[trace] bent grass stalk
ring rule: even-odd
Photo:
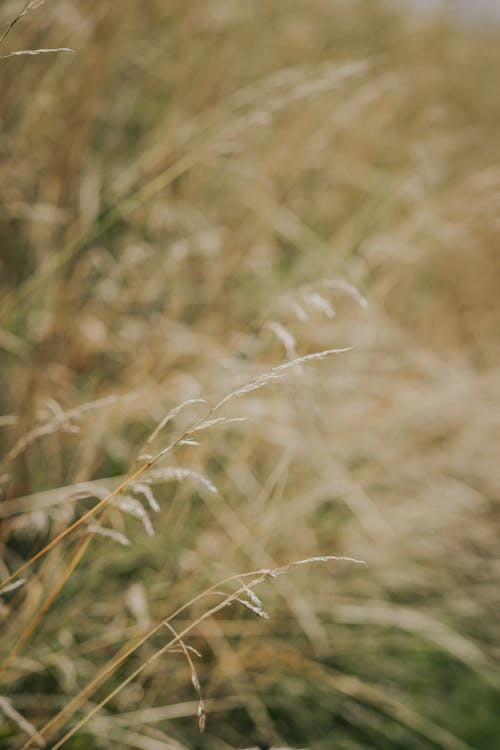
[[[97,704],[73,727],[58,741],[52,746],[52,750],[57,750],[61,747],[99,711],[120,692],[127,685],[138,676],[157,659],[177,644],[199,624],[223,609],[238,598],[238,595],[244,593],[245,589],[242,585],[237,591],[232,594],[227,596],[223,601],[215,605],[185,628],[185,629],[153,654],[126,678],[103,699]],[[266,573],[258,579],[254,581],[249,585],[256,585],[266,579],[268,574]],[[30,740],[26,747],[31,747],[31,740]]]
[[[201,685],[191,656],[187,647],[182,638],[179,638],[179,642],[181,650],[187,660],[190,670],[191,682],[198,695],[198,705],[197,712],[198,724],[200,732],[203,733],[206,725],[206,717],[205,706],[201,690]],[[179,637],[179,635],[170,623],[165,623],[165,627],[170,630],[174,637]]]
[[[223,406],[227,404],[230,400],[261,388],[271,381],[282,377],[289,369],[310,361],[321,360],[333,354],[343,353],[349,351],[351,347],[328,349],[299,357],[294,360],[280,364],[262,373],[235,390],[225,396],[179,436],[130,475],[113,490],[51,541],[0,583],[0,591],[78,528],[86,521],[95,515],[132,483],[138,479],[149,469],[181,442],[189,438],[191,434],[207,421]]]
[[[124,647],[107,663],[90,683],[48,722],[41,728],[41,733],[52,731],[58,727],[66,717],[73,715],[78,709],[123,662],[160,630],[178,616],[202,599],[216,592],[219,587],[229,584],[233,581],[237,581],[241,583],[241,579],[251,577],[263,572],[272,577],[273,572],[275,576],[285,571],[290,567],[316,561],[323,561],[332,560],[353,562],[357,564],[367,564],[362,561],[346,557],[329,556],[320,558],[311,558],[304,561],[296,561],[283,568],[272,571],[269,569],[254,571],[242,575],[238,574],[228,577],[210,587],[194,597],[152,628],[145,634]],[[24,745],[23,750],[30,745]]]
[[[365,561],[344,556],[326,555],[328,556],[313,557],[291,562],[284,566],[273,569],[261,569],[231,576],[203,591],[152,628],[136,642],[121,652],[105,666],[93,680],[55,716],[38,731],[38,735],[46,739],[51,737],[65,719],[74,714],[86,699],[90,697],[124,661],[163,627],[170,627],[170,622],[177,616],[200,600],[212,594],[220,594],[219,588],[235,581],[241,584],[233,593],[225,595],[223,601],[216,604],[192,622],[166,644],[153,654],[117,686],[57,742],[52,746],[52,750],[57,750],[81,728],[103,707],[111,700],[128,684],[139,675],[160,656],[180,643],[196,626],[221,610],[264,581],[286,573],[292,567],[318,562],[343,561],[366,565]],[[20,750],[28,750],[32,746],[33,738],[29,738]],[[252,578],[248,583],[241,583],[242,578]]]
[[[6,37],[11,31],[21,18],[28,14],[31,10],[35,9],[39,5],[41,5],[41,0],[26,0],[26,1],[21,9],[12,19],[5,27],[3,32],[0,35],[0,45],[2,44]]]
[[[195,432],[220,422],[223,418],[213,418],[214,414],[232,399],[261,388],[271,381],[282,377],[289,369],[306,362],[323,359],[329,355],[349,351],[345,348],[326,350],[303,356],[276,366],[255,377],[242,386],[226,395],[178,437],[129,476],[88,511],[53,539],[0,584],[0,590],[10,585],[14,579],[65,539],[74,531],[104,508],[127,487],[132,484],[178,444],[186,440]],[[44,604],[26,628],[1,666],[1,675],[30,638],[76,568],[81,560],[95,532],[90,535],[79,546],[70,563],[52,590]],[[103,670],[65,709],[46,725],[42,731],[50,731],[55,729],[67,711],[77,710],[79,705],[134,651],[174,617],[175,613],[122,653]],[[188,403],[184,403],[170,412],[155,429],[146,444],[152,441],[169,420],[174,417]],[[200,727],[204,724],[204,708],[198,716]],[[173,644],[169,644],[156,655],[162,653]],[[239,593],[244,593],[249,587],[244,587]],[[217,587],[213,587],[210,591],[215,591]],[[200,706],[203,706],[200,694]]]

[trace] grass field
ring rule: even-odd
[[[497,750],[500,730],[499,539],[499,344],[500,30],[398,12],[374,0],[134,1],[53,0],[30,3],[0,44],[0,500],[1,534],[0,748],[199,750],[286,747],[324,750]],[[0,23],[13,21],[24,4],[8,0],[0,8]],[[74,50],[16,56],[11,52],[57,48]]]

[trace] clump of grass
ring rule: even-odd
[[[11,51],[71,47],[73,55],[14,56],[0,66],[3,108],[0,237],[0,409],[3,659],[0,741],[7,747],[50,742],[55,746],[228,749],[251,745],[323,748],[492,748],[497,746],[496,507],[498,260],[495,254],[498,167],[492,156],[498,141],[497,32],[415,17],[374,3],[255,2],[250,9],[226,3],[132,4],[116,13],[116,3],[51,2],[10,26]],[[361,573],[352,565],[295,566],[288,576],[269,577],[292,561],[328,556],[332,552],[371,563]],[[10,24],[21,8],[10,3],[3,19]]]

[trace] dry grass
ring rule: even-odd
[[[377,2],[181,2],[117,3],[53,0],[20,17],[3,39],[0,210],[0,437],[2,548],[0,747],[139,748],[146,750],[292,745],[316,750],[497,748],[499,675],[498,600],[498,351],[500,263],[498,257],[498,33],[493,29],[463,28],[392,12]],[[369,561],[367,568],[336,560],[285,569],[290,562],[333,555]],[[1,10],[5,23],[19,16],[23,3],[6,2]],[[10,53],[65,47],[75,54],[15,55]]]

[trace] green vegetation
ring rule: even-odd
[[[0,748],[199,750],[289,746],[321,750],[497,750],[499,730],[498,493],[500,266],[498,245],[500,31],[393,11],[380,2],[339,0],[86,2],[77,0],[26,3],[26,11],[1,42],[0,231],[0,494],[1,539]],[[23,3],[6,2],[0,23],[14,19]],[[75,51],[8,56],[11,51],[63,48]]]

